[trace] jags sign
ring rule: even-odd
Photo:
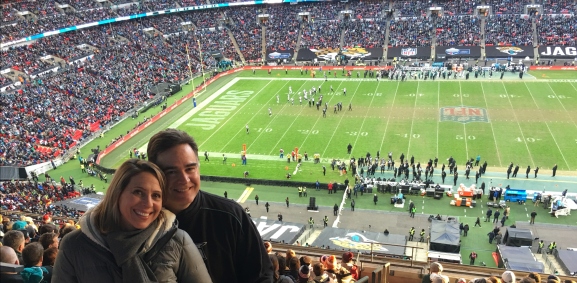
[[[440,121],[451,121],[463,123],[463,124],[471,122],[489,122],[489,121],[486,109],[477,107],[461,106],[452,106],[450,107],[444,107],[440,109]]]
[[[540,56],[544,58],[577,58],[577,47],[573,46],[541,46],[538,48]]]
[[[501,58],[510,57],[521,58],[528,57],[532,58],[534,53],[532,46],[487,46],[485,50],[487,58]]]

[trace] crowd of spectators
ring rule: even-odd
[[[464,16],[446,16],[436,19],[435,23],[437,34],[436,44],[442,46],[479,46],[481,39],[481,20],[475,16]]]
[[[250,61],[262,61],[262,31],[261,27],[257,21],[257,15],[261,13],[258,9],[260,7],[254,7],[250,6],[248,7],[242,7],[226,11],[227,19],[231,21],[227,23],[229,28],[233,34],[241,53],[242,53],[245,60]]]
[[[317,21],[305,23],[302,27],[302,36],[300,44],[300,48],[312,48],[316,49],[327,48],[337,48],[339,47],[343,25],[342,21],[333,20],[331,21]]]
[[[54,1],[23,1],[19,2],[16,2],[12,4],[15,9],[21,12],[27,11],[41,17],[59,13],[55,6]]]
[[[266,24],[266,34],[267,50],[275,50],[296,49],[298,34],[300,27],[300,21],[297,19],[298,15],[297,10],[292,8],[290,5],[275,5],[267,8],[267,12],[270,16]]]
[[[62,186],[56,186],[51,182],[5,182],[0,184],[0,193],[2,197],[0,199],[0,207],[4,210],[15,211],[19,211],[43,215],[47,215],[75,218],[79,218],[79,213],[76,209],[64,206],[53,204],[57,201],[68,198],[69,192],[73,192],[74,188],[69,183]]]
[[[164,10],[169,8],[173,8],[177,7],[176,2],[171,1],[167,0],[156,0],[154,1],[142,1],[138,4],[142,5],[151,11],[157,11]]]
[[[498,14],[525,14],[525,6],[531,4],[532,0],[486,0],[486,5],[492,6],[493,13]]]
[[[577,17],[572,17],[568,18],[560,16],[544,15],[537,19],[536,19],[538,39],[539,44],[548,45],[568,45],[575,46],[577,43]]]
[[[181,15],[185,22],[192,22],[196,27],[201,28],[206,28],[215,27],[218,25],[218,21],[222,19],[221,12],[223,10],[211,10],[207,11],[200,11],[193,13],[189,13]],[[256,16],[250,20],[256,21]]]
[[[120,16],[126,16],[144,13],[150,12],[150,10],[148,10],[146,6],[139,3],[140,4],[131,4],[130,6],[126,6],[119,8],[115,9],[116,14]]]
[[[426,16],[429,8],[432,6],[430,2],[426,0],[419,0],[415,1],[414,0],[410,1],[394,1],[393,8],[398,15],[402,17],[417,17]]]
[[[485,28],[485,43],[488,45],[511,46],[527,46],[533,44],[533,32],[531,18],[522,17],[521,15],[502,15],[492,15],[487,18]]]
[[[536,2],[541,3],[543,8],[543,14],[568,14],[576,11],[577,5],[573,0],[544,0]]]
[[[476,6],[478,6],[482,3],[478,0],[449,0],[447,1],[439,1],[438,5],[442,5],[445,15],[474,15]]]
[[[415,47],[430,46],[432,43],[432,39],[434,32],[434,24],[429,17],[419,17],[417,18],[410,18],[390,21],[389,32],[389,45],[394,47],[407,46]]]
[[[2,4],[1,9],[1,13],[2,17],[1,22],[13,22],[17,20],[18,20],[17,13],[17,11],[12,8],[11,4]]]
[[[112,18],[114,18],[118,16],[114,11],[106,8],[99,8],[101,9],[83,10],[77,10],[74,15],[75,16],[81,20],[81,22],[86,23]]]
[[[299,12],[309,12],[311,17],[315,22],[318,20],[334,20],[339,19],[340,12],[346,9],[345,3],[337,2],[320,2],[322,3],[309,4],[305,3],[297,5],[297,9],[299,9]]]
[[[71,6],[76,10],[87,10],[100,8],[102,7],[97,1],[91,0],[61,0],[57,3],[63,4],[67,4]]]
[[[142,28],[154,28],[160,32],[164,34],[171,34],[181,32],[188,29],[182,25],[184,21],[180,16],[172,14],[167,15],[161,15],[163,16],[141,18],[137,20]]]
[[[348,21],[344,22],[345,34],[344,43],[343,47],[354,47],[356,46],[368,48],[379,48],[383,46],[386,30],[382,27],[385,27],[384,23],[380,20],[359,20],[355,21]]]
[[[375,1],[361,1],[357,2],[355,1],[349,3],[349,8],[353,13],[353,17],[357,19],[376,18],[381,18],[383,15],[383,2]]]

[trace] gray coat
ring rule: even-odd
[[[72,282],[101,283],[123,283],[122,270],[116,263],[113,254],[103,245],[101,236],[92,234],[93,229],[89,229],[81,224],[82,230],[75,231],[66,236],[61,242],[52,277],[53,282],[66,283]],[[188,234],[179,228],[172,238],[160,252],[152,260],[150,267],[159,282],[184,282],[197,283],[212,282],[199,251]],[[174,214],[170,214],[167,222],[174,219]]]

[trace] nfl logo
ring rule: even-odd
[[[401,55],[404,56],[413,56],[417,55],[417,48],[403,48],[401,51]]]
[[[462,123],[464,124],[472,122],[489,122],[489,121],[486,109],[477,107],[461,106],[454,106],[452,107],[444,107],[440,109],[440,121],[452,121]]]

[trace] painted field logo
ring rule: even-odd
[[[440,121],[453,121],[462,123],[477,122],[489,122],[489,121],[486,109],[482,108],[475,107],[461,106],[454,106],[452,107],[444,107],[440,109]]]

